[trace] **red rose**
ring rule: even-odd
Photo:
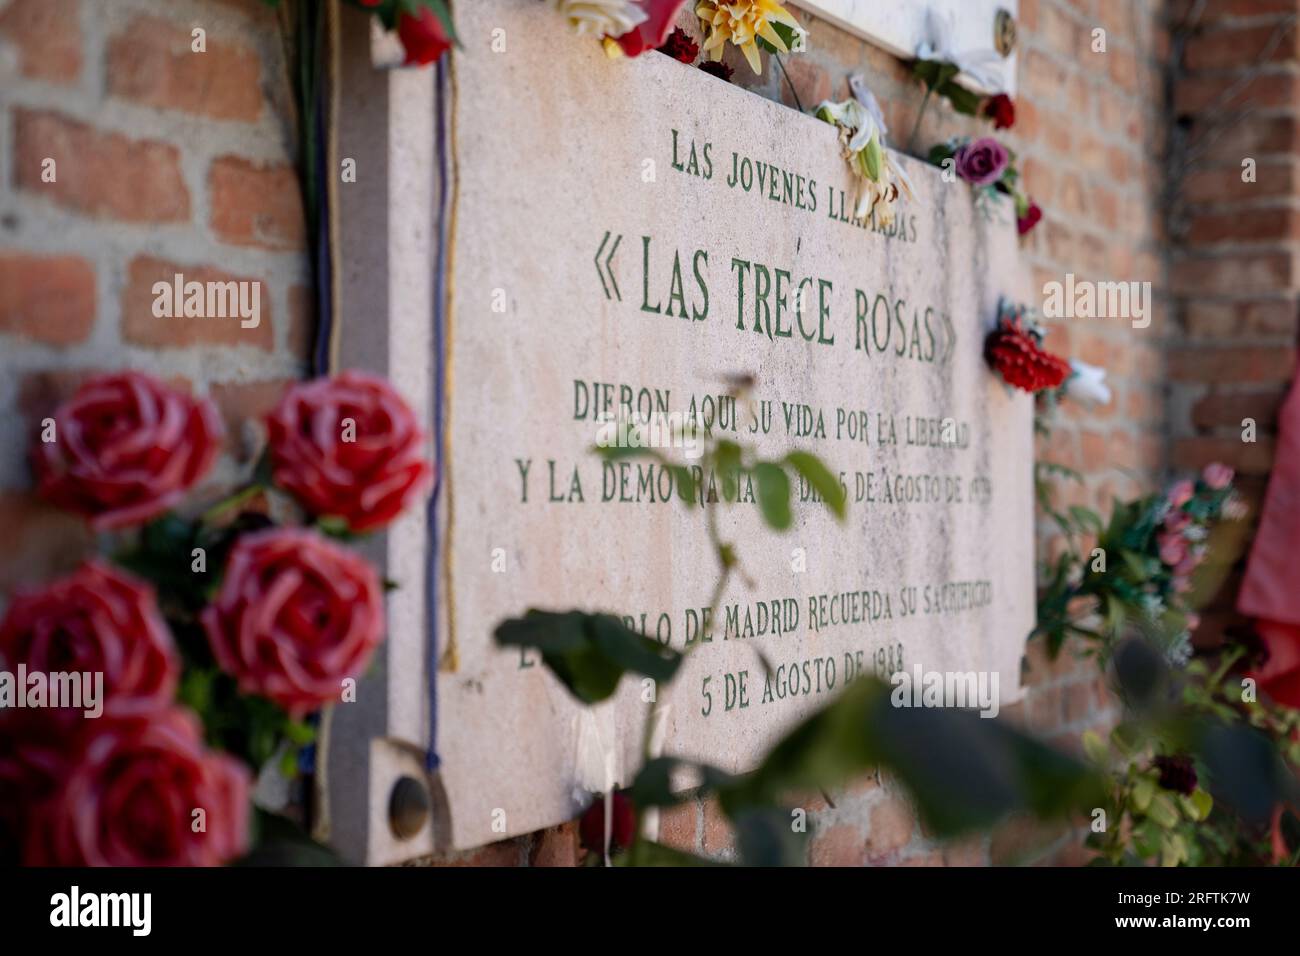
[[[1042,210],[1037,203],[1031,200],[1024,215],[1017,217],[1017,222],[1018,234],[1022,236],[1026,234],[1034,228],[1041,220],[1043,216]]]
[[[409,65],[423,65],[435,62],[450,48],[451,42],[439,17],[429,7],[422,7],[417,15],[402,12],[399,17],[398,26],[399,36],[407,55],[405,62]]]
[[[38,866],[213,866],[235,858],[246,850],[251,778],[245,767],[231,757],[205,750],[199,722],[189,711],[175,708],[141,718],[99,721],[87,725],[84,741],[53,795],[31,810],[23,862]]]
[[[1255,679],[1260,690],[1279,704],[1293,708],[1300,708],[1300,625],[1265,619],[1256,619],[1255,626],[1266,652],[1262,664],[1247,675]]]
[[[37,441],[32,453],[41,495],[54,504],[87,516],[95,529],[105,529],[143,522],[168,509],[208,471],[219,450],[222,427],[212,405],[166,387],[153,378],[132,371],[93,378],[54,413],[54,441]]]
[[[638,5],[647,13],[647,19],[631,30],[615,39],[626,56],[635,58],[650,49],[656,49],[664,44],[680,9],[685,4],[685,0],[638,0]]]
[[[633,840],[635,824],[635,810],[632,801],[623,792],[615,791],[611,798],[612,805],[610,843],[610,854],[629,848]],[[588,850],[603,854],[605,846],[605,814],[606,798],[599,794],[582,816],[579,825],[580,843]]]
[[[172,640],[162,620],[151,587],[122,572],[98,562],[90,562],[71,575],[38,592],[14,598],[0,626],[0,665],[12,673],[22,664],[28,674],[80,673],[102,674],[102,716],[108,718],[146,714],[169,706],[175,691],[178,667]],[[91,704],[83,700],[82,707],[35,711],[15,711],[10,715],[40,714],[42,719],[57,715],[56,723],[65,728],[83,719]]]
[[[988,99],[985,104],[984,115],[993,120],[995,129],[1004,129],[1012,127],[1015,121],[1015,109],[1014,102],[1003,92]]]
[[[367,531],[386,524],[399,514],[408,499],[421,490],[432,470],[422,455],[424,436],[412,411],[386,381],[351,370],[329,379],[320,379],[293,387],[267,419],[274,482],[294,495],[312,514],[343,518],[352,531]]]
[[[69,735],[63,733],[52,723],[25,722],[19,729],[8,726],[0,734],[0,866],[15,865],[21,861],[23,843],[29,830],[30,812],[51,795],[64,775],[68,759]]]
[[[237,679],[240,690],[270,698],[296,718],[340,698],[343,679],[361,677],[384,634],[383,594],[376,572],[362,557],[310,531],[299,529],[272,529],[240,537],[229,557],[219,595],[200,616],[218,664]]]

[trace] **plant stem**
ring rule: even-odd
[[[909,153],[915,155],[915,145],[922,121],[935,87],[931,84],[927,84],[926,91],[921,104],[915,121],[909,136],[907,148]]]
[[[784,66],[783,62],[779,54],[773,52],[773,57],[785,80],[790,89],[793,100],[794,99],[796,107],[800,112],[804,111],[796,89]]]
[[[241,505],[267,490],[266,486],[258,482],[254,482],[238,490],[215,504],[203,512],[200,519],[204,524],[208,524],[223,513]]]

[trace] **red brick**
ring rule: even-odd
[[[17,49],[22,76],[64,85],[74,83],[80,76],[82,64],[81,44],[82,38],[77,0],[13,0],[0,14],[0,35]]]
[[[305,222],[302,202],[296,171],[289,165],[259,166],[241,158],[227,156],[213,161],[209,175],[211,209],[211,226],[223,241],[239,245],[291,250],[305,248]]]
[[[1279,337],[1289,342],[1295,339],[1297,331],[1297,305],[1293,298],[1237,301],[1218,301],[1198,300],[1188,304],[1185,314],[1185,324],[1189,336],[1194,339],[1232,338],[1236,340],[1252,337]]]
[[[153,285],[158,282],[172,283],[176,274],[183,274],[185,282],[203,282],[260,281],[254,278],[231,275],[208,266],[180,264],[147,256],[138,256],[129,263],[127,283],[122,294],[122,335],[127,342],[153,347],[192,347],[196,345],[250,345],[269,351],[273,346],[270,288],[263,281],[260,292],[260,324],[253,328],[243,328],[239,318],[158,318],[153,315],[154,294]]]
[[[1288,252],[1261,251],[1253,253],[1189,256],[1181,258],[1171,268],[1171,282],[1182,294],[1230,294],[1248,290],[1256,293],[1293,288],[1297,278],[1293,256]]]
[[[815,834],[810,846],[810,862],[812,866],[829,867],[850,867],[863,866],[866,862],[865,844],[861,833],[855,825],[841,824]]]
[[[1208,245],[1221,242],[1240,242],[1285,241],[1300,238],[1300,215],[1294,210],[1283,208],[1258,209],[1215,212],[1204,212],[1193,216],[1186,240],[1191,245]]]
[[[15,110],[15,180],[20,190],[48,198],[61,206],[80,213],[132,222],[181,222],[190,217],[190,200],[180,167],[180,153],[175,145],[154,141],[132,139],[117,133],[104,132],[58,113]],[[43,163],[47,158],[55,160],[56,182],[42,182]]]
[[[260,452],[260,446],[264,436],[263,419],[277,404],[288,388],[292,386],[292,381],[281,380],[249,383],[214,383],[209,390],[211,398],[217,405],[226,426],[225,440],[228,453],[241,462],[252,461]]]
[[[1259,430],[1273,430],[1277,423],[1279,409],[1285,396],[1285,391],[1280,389],[1259,393],[1221,393],[1216,388],[1196,402],[1191,411],[1192,424],[1197,428],[1210,429],[1221,427],[1241,428],[1243,419],[1254,419]]]
[[[1168,357],[1168,374],[1171,381],[1222,382],[1284,382],[1289,380],[1295,368],[1295,349],[1289,348],[1244,346],[1215,348],[1171,348]]]
[[[260,116],[263,100],[260,77],[260,59],[252,49],[206,36],[206,52],[193,52],[191,31],[160,17],[139,15],[109,41],[107,55],[108,93],[156,108],[177,110],[224,120],[254,121]]]
[[[1221,70],[1256,66],[1261,63],[1295,60],[1300,53],[1297,41],[1300,36],[1294,28],[1280,31],[1274,24],[1216,29],[1201,32],[1189,37],[1184,54],[1184,65],[1189,70]]]
[[[1283,160],[1257,160],[1255,167],[1255,181],[1243,180],[1245,172],[1240,159],[1222,168],[1214,169],[1194,169],[1183,178],[1182,197],[1189,205],[1201,204],[1220,204],[1244,200],[1252,201],[1280,197],[1290,199],[1293,194],[1300,192],[1300,180],[1295,162],[1290,158]]]
[[[688,800],[680,804],[660,811],[659,834],[659,842],[670,847],[695,853],[697,845],[697,807],[694,800]]]
[[[18,589],[30,589],[42,586],[55,577],[71,572],[90,552],[94,538],[80,518],[46,504],[32,492],[0,492],[0,535],[6,546],[0,550],[0,592],[9,595]]]
[[[902,797],[886,794],[882,800],[871,806],[867,828],[866,849],[869,859],[877,862],[895,852],[908,844],[915,829],[915,815],[910,805]]]
[[[1231,111],[1245,108],[1258,109],[1291,107],[1300,97],[1300,77],[1289,73],[1266,73],[1252,76],[1247,82],[1227,84],[1222,76],[1214,75],[1183,76],[1175,84],[1175,111],[1179,114],[1195,114],[1211,108],[1217,111]]]
[[[89,262],[77,256],[30,255],[11,250],[0,250],[0,333],[14,334],[52,345],[64,346],[85,340],[93,329],[96,305],[95,271]]]
[[[722,812],[716,800],[708,799],[703,802],[703,824],[702,847],[705,853],[714,855],[733,849],[734,834],[730,823]]]
[[[1274,455],[1274,441],[1261,435],[1256,442],[1242,442],[1239,437],[1204,437],[1176,439],[1172,445],[1171,466],[1177,470],[1199,470],[1207,464],[1217,461],[1230,465],[1242,475],[1253,476],[1264,476],[1271,469]]]
[[[535,841],[529,856],[529,865],[535,867],[572,867],[578,865],[579,853],[577,826],[575,822],[570,822],[542,831],[535,835]]]

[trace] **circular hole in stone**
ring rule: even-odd
[[[421,781],[409,776],[402,776],[395,784],[390,795],[389,810],[390,827],[395,836],[403,840],[410,839],[420,831],[429,817],[430,809],[430,798],[426,787]]]

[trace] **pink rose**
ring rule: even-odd
[[[1175,576],[1172,580],[1172,589],[1177,594],[1183,594],[1188,593],[1191,589],[1191,583],[1189,578],[1184,576]]]
[[[637,0],[638,4],[647,14],[647,19],[631,30],[615,39],[625,55],[629,57],[636,57],[648,50],[657,48],[663,45],[672,29],[678,12],[685,3],[685,0]]]
[[[1181,534],[1192,522],[1191,516],[1181,510],[1169,512],[1164,521],[1163,526],[1168,533]]]
[[[1214,462],[1205,467],[1202,474],[1202,479],[1209,488],[1216,491],[1224,489],[1230,485],[1234,477],[1234,470],[1230,467],[1218,462]]]
[[[106,564],[93,562],[40,591],[15,597],[0,625],[0,664],[13,673],[21,663],[29,673],[102,673],[102,717],[129,717],[163,709],[171,703],[177,683],[178,663],[170,634],[161,618],[152,587]],[[88,705],[74,709],[14,711],[12,716],[40,714],[40,719],[52,719],[64,729],[84,718]]]
[[[1189,577],[1201,563],[1202,557],[1189,550],[1186,555],[1179,560],[1174,566],[1174,574],[1183,577]]]
[[[198,401],[138,372],[126,372],[94,378],[84,384],[70,401],[54,412],[54,441],[38,441],[31,452],[41,495],[55,505],[87,516],[98,531],[147,521],[172,506],[207,473],[218,453],[222,429],[216,412],[210,402]]]
[[[973,185],[979,186],[992,184],[1000,179],[1009,162],[1009,155],[1006,150],[996,139],[985,137],[965,144],[958,148],[954,156],[957,175]]]
[[[1160,558],[1163,563],[1171,567],[1177,566],[1187,555],[1187,543],[1181,535],[1162,533],[1157,536],[1157,545]]]
[[[1170,488],[1167,496],[1171,508],[1180,509],[1193,498],[1195,489],[1191,480],[1184,479],[1177,482]]]
[[[313,532],[300,529],[271,529],[240,537],[231,552],[218,596],[200,616],[219,666],[237,679],[241,691],[270,698],[296,718],[341,698],[342,680],[362,677],[372,655],[384,636],[384,609],[381,585],[375,570],[363,558]]]
[[[238,760],[205,749],[200,722],[185,709],[174,708],[145,717],[87,723],[82,743],[53,794],[32,809],[23,854],[27,866],[216,866],[241,855],[247,847],[251,776]]]
[[[388,524],[425,485],[433,471],[424,458],[424,436],[411,409],[385,380],[350,370],[332,378],[311,381],[291,388],[267,420],[273,480],[315,515],[342,518],[352,531],[366,531]]]

